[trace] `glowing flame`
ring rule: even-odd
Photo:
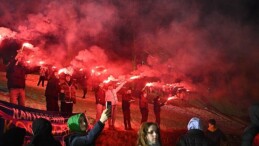
[[[26,42],[24,43],[23,43],[22,47],[25,47],[29,49],[33,49],[35,47],[33,45],[27,42]]]
[[[25,61],[29,64],[32,62],[29,60]]]
[[[131,81],[132,80],[140,78],[140,76],[136,76],[138,75],[130,77]]]
[[[42,65],[46,62],[43,61],[40,61],[39,64]]]
[[[167,101],[175,99],[177,99],[177,97],[175,96],[171,96],[173,97],[168,97]]]
[[[3,39],[3,36],[1,34],[0,37],[0,44]]]
[[[59,70],[58,73],[58,74],[65,73],[63,74],[68,74],[72,76],[73,72],[73,68],[63,68]]]
[[[103,83],[107,83],[106,84],[110,82],[112,80],[106,79],[108,80],[104,80]]]
[[[79,71],[83,71],[83,68],[80,68]]]
[[[150,82],[145,84],[147,85],[145,86],[150,87],[154,85],[155,84]]]
[[[104,83],[109,83],[111,81],[118,81],[118,79],[115,79],[111,74],[106,81],[105,79],[103,82]]]

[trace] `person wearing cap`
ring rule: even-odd
[[[192,117],[194,118],[191,118],[187,126],[188,131],[187,132],[187,133],[180,137],[179,141],[178,141],[176,146],[208,146],[210,145],[210,141],[209,140],[205,135],[203,131],[203,128],[202,123],[200,119],[196,117]]]
[[[79,146],[94,145],[95,143],[96,138],[99,136],[103,129],[105,125],[105,123],[108,119],[109,115],[110,117],[111,112],[109,109],[105,109],[102,113],[100,120],[96,123],[92,129],[89,128],[89,124],[86,115],[83,113],[77,114],[72,116],[68,119],[67,123],[70,133],[64,137],[64,140],[66,144],[66,146]]]
[[[206,131],[205,130],[205,135],[210,139],[212,144],[210,145],[213,146],[220,146],[220,145],[222,141],[226,141],[227,139],[225,135],[216,125],[216,120],[214,119],[209,119],[208,123],[208,127]]]

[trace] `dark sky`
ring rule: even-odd
[[[41,52],[36,54],[47,54],[48,62],[63,64],[70,64],[73,66],[83,66],[86,64],[108,64],[116,69],[118,66],[123,70],[130,70],[132,64],[131,60],[135,57],[137,64],[144,63],[148,69],[154,71],[153,76],[161,76],[168,73],[169,67],[171,72],[170,77],[172,81],[178,78],[188,81],[194,84],[202,84],[207,88],[219,90],[224,93],[227,86],[227,96],[247,97],[257,99],[259,95],[258,89],[259,41],[258,42],[259,34],[259,2],[256,0],[235,0],[234,2],[230,0],[196,0],[192,1],[184,0],[36,0],[0,0],[0,35],[7,34],[6,36],[23,41],[27,41],[38,47]]]

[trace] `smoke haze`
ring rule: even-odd
[[[186,0],[112,0],[37,0],[39,1],[29,0],[24,1],[16,0],[0,0],[0,35],[5,37],[17,39],[29,42],[38,47],[41,52],[39,56],[46,58],[47,62],[54,64],[78,67],[91,67],[97,65],[104,65],[113,70],[118,74],[132,71],[133,68],[147,76],[152,76],[161,77],[164,81],[173,82],[180,79],[188,82],[213,95],[234,97],[239,99],[250,98],[253,100],[258,100],[259,94],[257,90],[259,86],[258,80],[259,50],[258,52],[259,40],[259,32],[258,27],[259,21],[259,12],[258,8],[259,4],[256,0],[248,0],[246,1],[238,0],[234,3],[229,0],[196,0],[191,2]]]

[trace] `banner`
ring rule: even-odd
[[[55,137],[59,139],[68,133],[67,121],[70,116],[66,114],[58,112],[53,112],[40,110],[21,106],[7,102],[3,101],[0,101],[0,116],[1,120],[0,125],[0,133],[3,133],[12,126],[15,126],[20,127],[26,129],[27,132],[26,137],[28,137],[32,136],[32,121],[38,118],[44,118],[50,121],[52,125],[52,132]]]

